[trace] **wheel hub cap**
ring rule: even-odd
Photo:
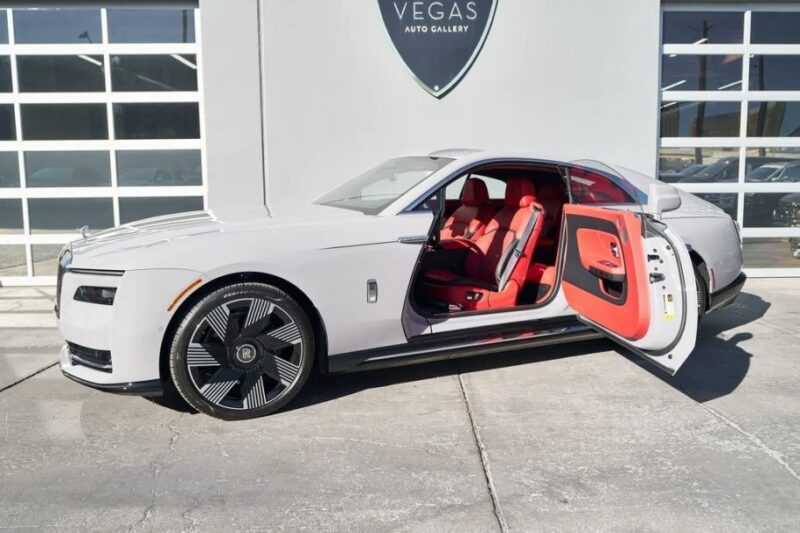
[[[239,368],[251,368],[257,365],[259,360],[260,351],[255,341],[244,340],[234,345],[231,356],[232,363]]]

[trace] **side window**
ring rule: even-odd
[[[490,200],[503,200],[505,196],[505,182],[498,179],[475,174],[471,174],[468,176],[482,180],[487,186]],[[458,178],[446,186],[445,193],[445,199],[449,201],[459,200],[467,175]]]
[[[623,190],[607,177],[593,171],[577,168],[570,168],[570,186],[573,203],[582,204],[607,204],[634,203],[634,200]]]
[[[446,186],[445,193],[445,200],[459,200],[464,184],[466,180],[467,176],[462,176],[457,179]]]

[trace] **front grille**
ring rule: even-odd
[[[69,342],[67,343],[71,361],[73,365],[80,365],[106,372],[112,372],[112,363],[110,351],[102,350],[96,350]]]

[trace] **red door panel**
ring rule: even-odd
[[[576,205],[565,205],[564,210],[567,243],[562,285],[565,295],[571,306],[579,315],[587,317],[600,326],[628,340],[639,340],[647,334],[650,322],[650,300],[649,275],[643,248],[642,223],[636,213]]]

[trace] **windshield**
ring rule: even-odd
[[[750,173],[746,177],[746,181],[763,181],[765,180],[777,172],[781,168],[777,166],[766,165],[757,168]]]
[[[319,198],[315,203],[317,204],[361,211],[366,214],[378,214],[398,198],[429,176],[454,160],[449,158],[425,156],[421,157],[407,157],[391,159],[343,184]]]

